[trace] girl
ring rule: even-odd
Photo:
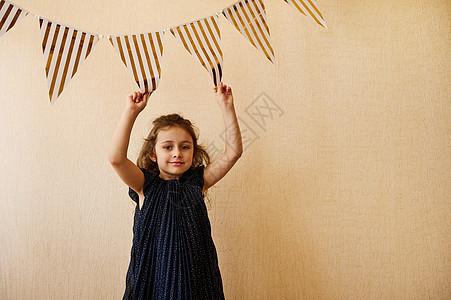
[[[153,126],[143,146],[136,165],[127,158],[127,151],[132,127],[139,113],[146,107],[149,95],[135,92],[128,95],[126,106],[112,139],[109,154],[109,161],[124,183],[129,186],[129,195],[136,203],[133,230],[133,242],[130,262],[126,278],[126,288],[123,299],[224,299],[222,283],[215,246],[211,236],[211,227],[203,198],[205,191],[226,175],[242,154],[242,144],[241,135],[234,107],[231,88],[221,82],[214,90],[217,101],[222,111],[226,132],[225,151],[210,164],[207,152],[197,144],[197,137],[191,122],[175,114],[160,117],[153,122]]]

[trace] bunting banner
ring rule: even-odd
[[[120,55],[121,59],[133,76],[140,89],[143,93],[147,92],[152,93],[158,86],[161,74],[161,67],[160,63],[163,52],[163,31],[155,32],[136,35],[110,36],[109,41]]]
[[[161,67],[163,52],[163,37],[169,30],[174,37],[182,43],[184,47],[210,74],[216,87],[221,82],[223,73],[223,54],[218,19],[221,14],[256,48],[260,51],[274,64],[275,56],[271,41],[263,0],[240,0],[232,4],[213,15],[163,30],[139,34],[113,35],[105,36],[84,31],[41,17],[23,9],[7,0],[0,0],[0,37],[17,24],[23,17],[30,15],[38,18],[41,34],[41,38],[50,102],[57,99],[82,64],[90,54],[100,38],[107,38],[117,52],[142,92],[153,93],[158,87],[162,72]],[[315,0],[283,0],[303,14],[311,18],[318,24],[327,29],[326,24]]]
[[[302,13],[307,16],[308,16],[313,19],[316,23],[322,26],[327,29],[327,26],[315,0],[283,0],[287,3],[296,8]]]
[[[234,25],[237,30],[249,40],[252,45],[264,53],[267,58],[273,63],[275,62],[274,53],[270,39],[270,35],[266,17],[265,7],[262,0],[243,0],[226,8],[222,11],[224,16]]]
[[[8,1],[2,0],[0,0],[0,36],[1,36],[9,30],[18,22],[24,17],[29,13],[16,6]]]
[[[215,86],[222,80],[223,56],[220,38],[220,31],[217,23],[218,15],[214,15],[209,17],[170,29],[172,34],[180,41],[188,52],[194,56],[211,75]]]
[[[98,35],[85,32],[41,18],[39,18],[39,22],[41,30],[42,46],[44,57],[46,64],[45,68],[49,90],[50,101],[57,98],[61,93],[70,80],[75,74],[80,66],[89,55],[99,39]]]

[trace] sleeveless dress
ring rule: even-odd
[[[180,179],[166,180],[160,178],[158,173],[141,169],[145,176],[143,191],[145,198],[143,206],[139,209],[139,195],[130,188],[129,195],[136,203],[133,228],[133,242],[130,262],[126,278],[126,288],[123,299],[224,299],[223,289],[216,249],[211,234],[211,227],[202,193],[204,165],[193,169],[187,170]]]

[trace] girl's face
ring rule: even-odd
[[[176,179],[182,176],[185,171],[189,170],[192,165],[193,160],[194,148],[192,137],[186,130],[178,126],[174,126],[170,127],[166,127],[160,130],[157,136],[155,147],[155,156],[151,155],[151,159],[156,162],[160,171],[160,177],[165,180]]]

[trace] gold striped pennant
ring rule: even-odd
[[[8,1],[2,0],[0,0],[0,36],[7,32],[9,30],[19,21],[29,13],[16,6]]]
[[[302,13],[307,16],[308,16],[313,19],[316,23],[322,26],[327,29],[327,26],[315,0],[283,0],[287,3],[296,8]]]
[[[251,44],[264,53],[269,60],[274,63],[274,53],[270,39],[269,27],[267,25],[266,13],[264,4],[262,0],[243,0],[226,8],[222,11],[224,16],[249,40]]]
[[[42,46],[44,57],[46,64],[45,68],[49,90],[50,101],[57,98],[61,93],[70,80],[75,74],[80,66],[89,55],[99,39],[99,35],[84,32],[74,28],[59,24],[39,17],[39,21],[41,30]]]
[[[123,62],[134,77],[135,81],[138,85],[143,93],[147,92],[152,93],[158,86],[161,74],[161,67],[160,63],[163,52],[163,31],[155,32],[135,35],[110,36],[109,40],[119,54]]]
[[[218,18],[217,14],[209,17],[179,26],[170,29],[172,34],[184,45],[185,49],[197,59],[211,75],[215,86],[217,86],[222,79],[223,56],[220,39],[220,30],[217,22]]]

